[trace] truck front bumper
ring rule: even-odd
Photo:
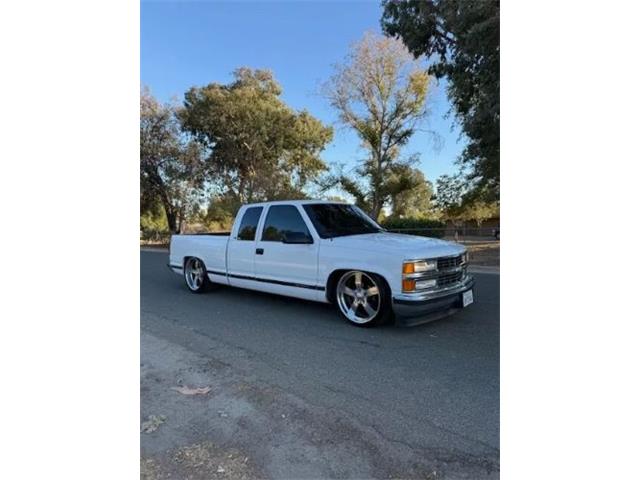
[[[468,275],[462,283],[445,290],[418,294],[398,294],[393,297],[393,308],[396,318],[396,323],[400,325],[411,326],[426,323],[446,317],[455,313],[463,308],[462,298],[463,293],[473,289],[474,283],[474,278]]]

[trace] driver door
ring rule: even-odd
[[[319,239],[314,237],[302,216],[298,207],[294,205],[270,205],[256,243],[256,252],[254,265],[256,279],[264,283],[263,289],[270,292],[310,299],[317,299],[319,295],[324,295],[324,287],[317,285]],[[294,234],[290,237],[307,238],[310,243],[283,243],[285,233]]]

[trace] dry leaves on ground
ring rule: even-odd
[[[205,395],[211,391],[211,387],[207,386],[208,387],[200,387],[192,388],[185,386],[181,386],[179,387],[171,387],[171,389],[180,393],[184,395]]]
[[[151,433],[157,430],[159,426],[165,422],[166,418],[164,415],[150,415],[146,421],[142,423],[141,428],[141,433]]]

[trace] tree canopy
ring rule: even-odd
[[[324,86],[323,91],[333,107],[338,111],[340,122],[355,131],[367,153],[367,157],[361,161],[356,171],[358,180],[340,174],[337,179],[343,189],[355,197],[358,204],[367,210],[374,219],[378,218],[383,207],[390,201],[391,197],[416,186],[410,167],[416,157],[400,157],[401,150],[407,143],[426,114],[426,98],[430,80],[426,70],[410,53],[400,40],[367,33],[362,40],[354,45],[344,64],[336,65],[334,74]]]
[[[426,218],[432,216],[433,210],[432,204],[433,188],[432,183],[427,180],[421,170],[413,168],[409,171],[404,173],[415,186],[410,189],[401,191],[391,195],[391,217],[396,218]]]
[[[436,189],[435,204],[439,214],[444,220],[459,221],[471,220],[476,222],[479,228],[485,220],[499,216],[499,203],[496,201],[490,202],[469,194],[469,186],[461,174],[455,175],[444,175],[438,178],[436,184]]]
[[[156,211],[158,203],[162,205],[165,213],[168,227],[171,232],[179,232],[186,217],[197,204],[201,197],[206,174],[202,146],[181,132],[176,105],[162,104],[153,97],[147,88],[141,92],[140,103],[140,188],[141,214]]]
[[[463,200],[465,191],[465,183],[463,178],[459,175],[441,175],[436,181],[436,191],[435,202],[440,214],[444,219],[451,220],[460,220],[464,209],[464,204]]]
[[[234,72],[234,81],[229,84],[212,83],[206,86],[191,88],[185,95],[184,108],[180,114],[184,129],[196,137],[209,152],[207,160],[212,180],[218,187],[218,199],[225,205],[286,198],[304,198],[304,187],[327,168],[319,155],[332,138],[332,128],[324,125],[306,111],[296,112],[286,105],[280,98],[282,91],[270,71],[241,68]],[[215,204],[209,210],[216,211]]]
[[[381,22],[384,31],[391,36],[400,37],[415,56],[425,55],[433,61],[428,71],[439,78],[444,77],[448,78],[448,93],[455,112],[469,141],[461,157],[461,162],[471,168],[470,178],[473,182],[475,196],[480,195],[489,200],[497,200],[499,196],[499,132],[500,112],[499,89],[499,0],[383,0],[384,13]]]

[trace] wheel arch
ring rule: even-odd
[[[196,255],[185,255],[182,260],[182,263],[183,269],[185,268],[188,261],[193,258],[198,259],[205,267],[206,270],[206,264],[204,260],[200,257]]]
[[[336,300],[335,295],[335,288],[341,276],[345,273],[351,271],[361,271],[368,274],[373,274],[378,276],[384,281],[388,294],[391,295],[391,290],[389,282],[385,275],[381,273],[363,268],[352,268],[337,268],[332,271],[327,278],[325,293],[326,298],[329,303],[334,304]]]

